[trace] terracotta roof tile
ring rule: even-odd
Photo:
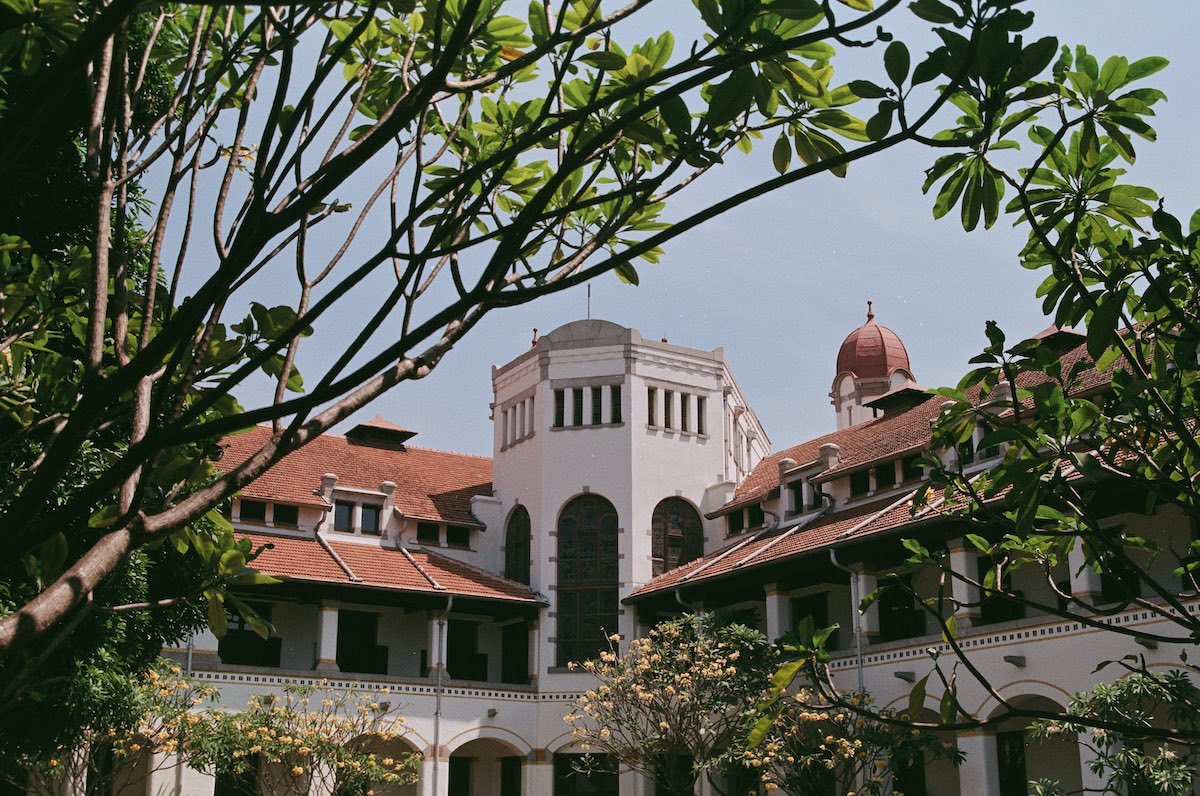
[[[423,550],[403,550],[388,546],[328,539],[329,546],[358,580],[352,580],[349,574],[313,535],[304,537],[249,533],[241,535],[251,539],[255,547],[270,545],[253,563],[254,567],[268,574],[288,580],[358,584],[409,593],[441,593],[467,597],[526,603],[537,603],[537,598],[528,587],[442,555]]]
[[[242,491],[246,497],[300,505],[325,506],[325,502],[317,495],[324,473],[337,474],[339,486],[378,491],[380,483],[390,480],[396,483],[395,505],[405,516],[455,524],[479,524],[470,512],[471,497],[492,494],[492,463],[490,458],[411,446],[393,447],[357,443],[343,436],[326,434],[288,455]],[[272,433],[269,427],[258,426],[245,433],[227,437],[221,444],[226,448],[219,465],[226,467],[236,466],[257,451]]]
[[[239,535],[250,539],[255,547],[270,545],[270,549],[266,549],[251,563],[254,568],[273,576],[290,579],[346,583],[350,582],[348,575],[314,538],[253,533],[239,533]]]
[[[633,600],[689,583],[704,581],[807,554],[842,541],[858,539],[898,527],[912,520],[911,505],[904,498],[893,497],[848,509],[820,518],[809,525],[776,532],[740,546],[736,544],[679,568],[667,572],[634,591],[627,599]]]

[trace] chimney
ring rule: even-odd
[[[840,446],[835,443],[826,443],[820,446],[819,453],[819,457],[825,470],[831,469],[840,463]]]

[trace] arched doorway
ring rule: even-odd
[[[500,740],[493,738],[475,738],[452,750],[449,761],[448,796],[522,796],[522,757],[518,749]]]

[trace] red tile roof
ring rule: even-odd
[[[863,538],[902,526],[913,520],[910,493],[904,493],[899,497],[895,496],[823,516],[805,526],[796,526],[759,538],[741,542],[658,576],[632,593],[627,599],[631,601],[693,582],[704,581],[807,554],[840,542]]]
[[[343,436],[326,434],[288,455],[242,491],[242,495],[256,499],[310,506],[327,506],[318,493],[324,473],[338,475],[338,486],[377,491],[383,481],[396,483],[395,506],[404,515],[414,518],[458,524],[478,525],[478,521],[470,513],[471,498],[477,495],[492,495],[492,463],[490,458],[409,446],[375,446],[350,440]],[[245,433],[227,437],[221,444],[226,447],[219,466],[232,468],[256,452],[272,433],[269,427],[258,426]]]
[[[722,513],[766,498],[769,493],[780,486],[779,462],[787,457],[803,466],[818,460],[821,445],[832,443],[839,445],[839,464],[813,478],[818,483],[869,466],[928,448],[931,440],[930,423],[938,414],[946,397],[930,396],[924,400],[902,410],[890,411],[882,416],[839,430],[789,448],[764,458],[738,487],[732,500],[718,511]],[[1100,372],[1091,367],[1078,373],[1076,391],[1086,393],[1109,383],[1111,371]],[[1069,373],[1076,364],[1088,357],[1085,345],[1080,344],[1062,354],[1059,360],[1064,373]],[[1023,372],[1017,377],[1018,388],[1028,388],[1046,380],[1040,373]]]
[[[255,533],[245,533],[255,546],[272,545],[253,562],[254,567],[268,574],[288,580],[362,585],[410,593],[433,593],[534,604],[538,600],[528,586],[498,576],[431,551],[400,549],[384,544],[329,540],[329,550],[313,536],[302,537]]]

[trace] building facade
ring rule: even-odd
[[[636,331],[603,321],[576,321],[535,340],[531,348],[492,372],[494,434],[492,459],[432,450],[411,444],[413,432],[379,418],[290,454],[232,502],[230,517],[236,530],[264,548],[254,565],[284,582],[242,595],[273,624],[272,637],[263,642],[235,618],[224,640],[202,633],[170,653],[196,676],[220,686],[224,704],[239,709],[253,693],[276,692],[289,680],[335,689],[385,685],[401,705],[411,731],[393,748],[421,754],[421,782],[385,793],[428,796],[651,794],[654,787],[632,774],[585,782],[569,775],[576,750],[563,718],[591,678],[566,666],[606,648],[612,632],[628,640],[686,605],[752,611],[770,638],[783,636],[804,616],[841,626],[833,641],[833,668],[847,688],[864,687],[884,706],[908,700],[909,684],[929,670],[928,649],[942,643],[912,600],[881,599],[861,616],[855,606],[889,572],[911,578],[919,593],[934,573],[906,571],[900,537],[913,534],[950,549],[953,566],[976,577],[981,561],[963,541],[964,529],[935,512],[913,515],[909,501],[925,475],[915,461],[930,449],[929,424],[942,405],[916,384],[901,338],[869,316],[839,350],[831,394],[838,430],[775,453],[720,350],[704,351],[642,338]],[[1094,683],[1093,662],[1136,652],[1165,665],[1177,659],[1178,648],[1114,650],[1112,633],[986,602],[955,617],[965,646],[1002,695],[1023,704],[1061,708],[1072,693]],[[1055,777],[1070,789],[1097,783],[1072,740],[1029,745],[1017,724],[953,739],[968,755],[961,768],[931,762],[919,787],[936,796],[1009,796],[1033,777]],[[126,793],[227,794],[242,786],[169,764]],[[1191,537],[1183,516],[1142,516],[1112,511],[1112,524],[1187,547]],[[1068,593],[1097,596],[1108,586],[1086,567],[1063,566],[1058,585]],[[236,466],[270,430],[261,427],[228,439],[222,465]],[[968,445],[937,453],[983,470],[1003,452]],[[994,697],[963,680],[959,692],[964,705],[985,716]],[[1014,587],[1049,600],[1053,591],[1029,570]],[[1152,626],[1155,617],[1133,608],[1105,621]],[[1064,362],[1083,355],[1079,341],[1062,332]],[[1174,564],[1155,562],[1168,581]],[[936,711],[939,694],[930,686],[929,707]],[[960,604],[980,601],[955,591]]]

